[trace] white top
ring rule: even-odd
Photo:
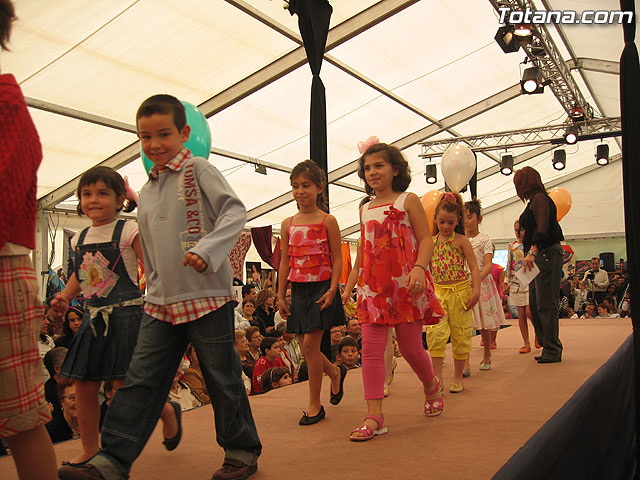
[[[485,260],[485,254],[490,253],[492,256],[494,252],[494,247],[492,241],[488,235],[480,233],[474,237],[467,237],[472,245],[477,261],[480,272],[484,268]]]
[[[122,231],[120,242],[120,248],[127,246],[123,252],[121,261],[123,261],[130,278],[135,285],[138,285],[138,270],[137,257],[132,245],[135,238],[138,234],[138,227],[137,223],[130,221],[126,221]],[[90,226],[84,241],[84,245],[89,244],[109,242],[111,240],[117,219],[114,222],[104,225],[96,227]],[[71,239],[71,248],[75,249],[81,232],[77,232]]]

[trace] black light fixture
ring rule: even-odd
[[[513,172],[514,160],[512,155],[510,154],[505,154],[501,156],[500,171],[502,174],[507,176],[512,174]]]
[[[518,51],[520,47],[519,39],[514,35],[514,25],[506,25],[499,28],[494,38],[505,54],[506,53],[513,53]]]
[[[541,76],[539,68],[535,66],[533,66],[524,70],[520,84],[521,84],[521,90],[523,94],[539,94],[544,92],[544,87]]]
[[[255,172],[263,175],[267,175],[267,169],[265,165],[257,164],[255,164]]]
[[[604,143],[597,145],[596,150],[596,163],[601,166],[607,165],[609,162],[609,146]]]
[[[435,164],[430,163],[425,166],[425,170],[426,182],[428,184],[435,184],[437,181],[437,169]]]
[[[579,129],[576,125],[569,125],[565,131],[564,137],[566,142],[569,144],[574,144],[577,142]]]
[[[553,163],[553,167],[554,169],[559,171],[564,169],[566,165],[566,151],[563,149],[559,149],[554,151]]]

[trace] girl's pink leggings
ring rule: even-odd
[[[365,399],[384,399],[384,381],[387,374],[385,366],[384,353],[387,340],[388,326],[368,323],[362,326],[362,369]],[[397,341],[402,355],[423,383],[431,382],[434,376],[434,372],[430,356],[423,347],[421,338],[422,326],[419,322],[411,322],[395,325]]]

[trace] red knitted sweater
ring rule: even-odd
[[[2,191],[0,195],[0,250],[8,241],[34,250],[35,246],[35,229],[37,178],[36,173],[42,159],[42,149],[36,129],[30,115],[21,90],[12,74],[0,75],[0,187]]]

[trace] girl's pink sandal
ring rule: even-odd
[[[365,418],[365,420],[370,419],[374,420],[378,424],[378,429],[374,430],[371,426],[367,425],[363,425],[357,428],[352,431],[350,436],[350,440],[355,441],[366,441],[372,439],[374,436],[381,435],[388,433],[388,427],[384,426],[384,414],[380,417],[372,414],[368,414]],[[354,436],[354,433],[361,433],[363,436]]]
[[[434,417],[439,415],[443,412],[444,406],[444,402],[442,396],[440,398],[433,400],[425,400],[424,411],[425,416]],[[441,390],[441,382],[436,376],[437,383],[435,388],[431,391],[425,391],[425,395],[432,395],[436,393]],[[431,410],[436,410],[436,414],[429,411]]]

